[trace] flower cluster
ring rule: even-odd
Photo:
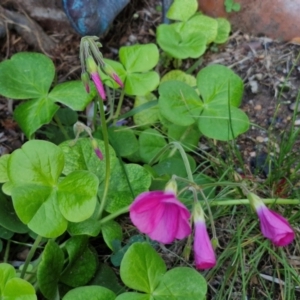
[[[172,179],[164,191],[153,191],[145,192],[136,197],[130,207],[130,217],[133,223],[141,232],[146,234],[153,240],[166,244],[172,243],[176,239],[183,239],[190,235],[192,231],[190,221],[191,216],[188,210],[176,197],[176,188]],[[269,239],[277,246],[286,246],[294,240],[294,232],[287,220],[275,212],[266,207],[262,200],[251,192],[248,196],[249,201],[256,211],[259,219],[262,233],[265,237]],[[202,270],[214,267],[216,263],[216,256],[210,239],[207,230],[203,210],[199,202],[196,202],[192,213],[194,226],[194,246],[193,246],[196,268]]]
[[[81,78],[87,92],[89,93],[90,89],[90,77],[94,83],[99,94],[102,100],[106,100],[106,95],[105,91],[100,75],[100,69],[107,75],[111,78],[121,87],[123,87],[123,82],[116,73],[113,68],[104,62],[103,57],[99,49],[102,45],[97,41],[98,37],[91,36],[86,36],[81,39],[80,48],[80,58],[82,70]]]

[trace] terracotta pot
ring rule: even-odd
[[[286,41],[300,36],[300,24],[299,20],[300,12],[300,0],[234,0],[241,4],[241,10],[238,12],[234,12],[227,14],[224,7],[224,0],[198,0],[199,4],[199,9],[204,12],[204,13],[214,17],[222,17],[226,16],[231,22],[234,30],[240,29],[242,32],[257,35],[265,35],[277,39]]]

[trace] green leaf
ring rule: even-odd
[[[148,243],[134,243],[130,247],[125,254],[121,264],[120,273],[121,279],[129,288],[140,291],[153,294],[163,276],[166,271],[166,267],[164,261]]]
[[[106,156],[104,150],[104,142],[98,139],[96,139],[98,146],[103,153],[104,159],[100,160],[94,152],[91,142],[90,138],[81,138],[83,139],[78,139],[75,145],[72,145],[73,141],[66,141],[59,145],[63,152],[65,157],[65,165],[63,171],[65,175],[69,174],[74,171],[79,170],[87,170],[94,174],[98,177],[100,183],[104,180],[105,176],[105,162]],[[109,145],[109,156],[111,169],[113,169],[115,164],[117,160],[114,149]]]
[[[192,87],[195,87],[197,84],[196,78],[195,77],[180,70],[172,70],[164,75],[161,80],[161,83],[168,81],[174,81],[174,80],[183,82]]]
[[[177,125],[184,126],[188,126],[193,124],[199,116],[202,109],[202,103],[194,89],[182,82],[178,81],[168,81],[160,85],[159,90],[160,97],[159,98],[159,109],[163,117]]]
[[[84,285],[88,283],[94,275],[97,269],[98,265],[98,260],[96,252],[93,251],[88,244],[88,236],[76,236],[70,238],[65,245],[69,258],[69,263],[68,265],[60,277],[60,281],[72,287],[76,287]]]
[[[42,54],[36,53],[28,53],[24,52],[22,53],[18,53],[12,56],[11,59],[4,61],[0,64],[0,94],[8,98],[19,99],[24,99],[39,98],[46,96],[54,78],[55,72],[54,64],[49,58]]]
[[[148,126],[153,124],[157,122],[159,115],[159,113],[157,105],[154,106],[149,108],[135,114],[134,113],[133,119],[135,124],[139,126]],[[134,108],[136,108],[144,104],[149,103],[156,100],[156,96],[154,94],[150,93],[144,96],[136,96],[134,104]]]
[[[95,237],[98,236],[101,230],[101,225],[99,221],[99,220],[96,219],[92,217],[86,220],[78,223],[75,223],[69,222],[68,226],[68,230],[69,232],[72,236],[77,235],[87,235]]]
[[[14,234],[15,233],[1,226],[0,227],[0,238],[7,240],[10,240],[13,236]]]
[[[119,240],[122,241],[123,234],[122,233],[122,228],[117,222],[113,221],[109,221],[105,223],[104,223],[102,227],[102,232],[103,238],[107,246],[112,250],[113,250],[112,242],[115,240]]]
[[[244,87],[242,79],[231,70],[224,66],[215,64],[217,65],[211,65],[202,69],[197,76],[197,82],[198,88],[205,104],[209,103],[213,101],[217,105],[222,105],[230,103],[232,105],[237,107],[240,105],[243,93],[243,89]]]
[[[11,278],[7,283],[4,289],[2,294],[3,298],[1,299],[10,300],[36,300],[37,298],[34,287],[28,282],[22,279],[18,278]]]
[[[112,291],[117,295],[123,292],[125,292],[125,288],[119,284],[119,280],[115,272],[111,267],[106,264],[102,263],[101,262],[93,278],[89,283],[89,285],[96,285],[101,286],[107,288]]]
[[[130,128],[126,127],[117,126],[115,127],[110,127],[108,128],[109,140],[111,144],[119,156],[124,157],[128,156],[136,152],[137,151],[139,146],[138,141],[134,133]]]
[[[127,76],[125,83],[125,90],[126,94],[131,95],[143,96],[154,90],[158,86],[159,82],[159,76],[157,72],[153,71],[148,71],[150,72],[142,73],[129,73]]]
[[[107,199],[109,199],[105,209],[107,212],[112,213],[117,211],[131,204],[134,198],[139,194],[149,189],[151,182],[151,177],[148,171],[145,170],[142,166],[135,164],[126,164],[125,167],[126,175],[119,162],[115,166],[112,172],[110,181],[109,185],[109,189]],[[103,190],[103,186],[100,186],[100,194]],[[131,188],[131,190],[128,184],[129,181]],[[126,176],[129,176],[127,181]]]
[[[95,209],[97,199],[96,196],[98,188],[99,182],[97,176],[87,171],[82,170],[80,171],[75,171],[69,174],[68,176],[61,180],[58,186],[57,196],[59,208],[62,214],[68,221],[75,222],[80,222],[85,220],[92,216]],[[73,192],[76,185],[76,193]]]
[[[119,53],[120,61],[126,69],[127,73],[145,72],[155,67],[158,62],[159,56],[159,52],[157,46],[152,43],[148,43],[150,44],[127,46],[121,47]]]
[[[236,12],[239,12],[241,9],[241,4],[239,3],[234,3],[232,6],[232,10]]]
[[[120,295],[115,299],[118,300],[152,300],[150,295],[146,294],[144,294],[133,292],[128,292]]]
[[[8,281],[16,276],[16,272],[13,266],[9,264],[5,263],[0,263],[0,279],[1,277],[0,284],[0,295],[2,295],[4,289],[6,284]]]
[[[191,268],[183,267],[177,267],[169,271],[161,278],[158,286],[153,293],[154,299],[157,300],[175,299],[196,300],[202,300],[206,299],[207,288],[207,284],[205,280],[202,275],[195,270]]]
[[[9,179],[7,173],[7,168],[8,160],[10,156],[9,154],[5,154],[0,157],[0,183],[3,183],[9,181]]]
[[[98,286],[86,286],[84,287],[79,287],[72,290],[67,293],[63,298],[63,300],[115,300],[116,295],[110,290],[104,287]]]
[[[17,216],[14,209],[11,199],[8,199],[0,190],[0,225],[5,228],[13,232],[18,233],[27,233],[29,230],[27,226],[23,224]]]
[[[51,121],[53,117],[59,108],[59,106],[55,104],[46,96],[36,99],[29,100],[17,106],[14,112],[14,118],[17,122],[22,130],[29,139],[34,132],[42,126],[42,125],[47,124]]]
[[[186,151],[193,151],[197,147],[199,142],[200,136],[201,135],[198,129],[194,126],[181,126],[173,124],[168,127],[168,138],[170,142],[175,141],[180,142]]]
[[[186,1],[179,0],[175,0],[169,9],[167,13],[167,17],[172,20],[185,21],[186,21],[192,16],[195,14],[198,8],[198,4],[197,0],[184,0]]]
[[[218,30],[217,35],[214,41],[215,43],[220,44],[225,43],[228,39],[231,29],[231,25],[229,21],[224,18],[217,18],[218,26]]]
[[[221,140],[225,141],[230,140],[236,137],[240,134],[246,132],[249,128],[250,123],[248,118],[246,114],[242,111],[234,106],[230,106],[230,112],[228,106],[229,105],[213,105],[213,102],[212,105],[207,106],[203,111],[198,121],[198,126],[200,131],[206,136],[214,139]]]
[[[193,28],[190,28],[182,23],[177,23],[169,25],[163,24],[158,26],[157,31],[157,42],[162,49],[168,54],[173,57],[179,59],[194,58],[198,58],[204,53],[206,49],[207,39],[205,35],[201,31],[193,30]]]
[[[78,114],[74,111],[72,109],[68,108],[61,107],[57,112],[56,115],[60,120],[63,125],[68,126],[72,126],[77,122],[78,118]]]
[[[84,86],[81,81],[69,81],[55,86],[51,91],[48,97],[54,102],[58,102],[63,104],[76,111],[83,111],[96,95],[96,90],[92,84],[91,86],[90,93],[87,93]]]
[[[44,250],[42,255],[42,259],[38,267],[37,274],[37,279],[40,290],[44,296],[48,299],[59,299],[58,282],[63,268],[64,262],[64,255],[62,250],[53,240],[49,240]]]
[[[140,147],[140,155],[143,160],[145,163],[149,163],[155,156],[159,151],[167,145],[165,138],[156,130],[154,129],[148,129],[144,131],[140,135],[139,139]]]
[[[215,19],[208,16],[206,16],[202,14],[198,14],[193,17],[184,24],[184,26],[183,30],[185,34],[194,33],[196,32],[204,35],[206,39],[206,43],[209,44],[211,43],[216,39],[218,30],[218,23]]]

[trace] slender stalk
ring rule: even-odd
[[[225,199],[223,200],[218,200],[210,201],[209,204],[211,206],[218,206],[225,205],[229,206],[238,205],[248,205],[250,204],[248,199],[234,199],[236,200],[230,199]],[[271,204],[290,205],[296,205],[300,204],[300,200],[296,199],[287,199],[277,198],[279,199],[272,198],[268,198],[266,199],[260,199],[266,204]]]
[[[195,61],[195,63],[185,72],[188,74],[190,74],[196,69],[203,63],[203,57],[200,57],[199,59]]]
[[[116,111],[114,117],[114,125],[115,125],[117,121],[120,114],[124,98],[125,94],[125,93],[124,89],[122,89],[119,99]]]
[[[66,140],[70,140],[70,138],[67,132],[61,122],[58,116],[55,113],[54,118],[54,119],[61,131],[66,139]]]
[[[100,200],[100,205],[99,210],[97,214],[97,219],[99,219],[100,220],[106,204],[106,200],[109,186],[110,174],[110,168],[109,147],[109,141],[107,127],[105,116],[103,100],[100,98],[98,98],[100,110],[101,125],[105,151],[105,159],[106,169],[105,174],[104,189],[101,201]]]
[[[37,237],[29,252],[24,264],[23,268],[21,272],[20,278],[22,278],[23,279],[26,273],[27,268],[33,257],[35,253],[35,252],[39,245],[42,239],[42,236],[37,236]]]
[[[8,239],[5,251],[4,256],[3,262],[5,263],[9,262],[8,261],[9,256],[10,248],[11,241],[9,240]]]
[[[114,219],[120,215],[121,215],[128,212],[129,210],[129,206],[127,206],[123,208],[113,213],[112,213],[109,215],[100,220],[100,224],[102,224],[102,225],[109,221]]]

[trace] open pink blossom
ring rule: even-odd
[[[262,233],[266,238],[270,239],[273,244],[277,246],[285,246],[293,242],[295,235],[293,230],[287,220],[279,214],[269,209],[258,196],[250,192],[247,196],[251,204],[255,209],[260,221],[260,226]]]
[[[196,203],[194,211],[194,231],[195,229],[194,236],[194,243],[193,247],[196,266],[196,268],[202,270],[211,268],[216,265],[216,258],[214,250],[207,231],[204,217],[204,213],[200,205]]]
[[[191,228],[189,222],[190,214],[188,210],[176,197],[175,193],[169,190],[165,191],[155,191],[145,192],[136,197],[136,198],[130,207],[130,217],[133,224],[142,232],[148,235],[153,240],[166,244],[172,243],[176,239],[182,239],[188,236],[191,232]]]
[[[295,235],[293,230],[287,220],[279,214],[271,210],[267,207],[265,205],[261,205],[256,211],[260,221],[260,226],[262,233],[266,238],[270,239],[275,246],[285,246],[293,242]]]

